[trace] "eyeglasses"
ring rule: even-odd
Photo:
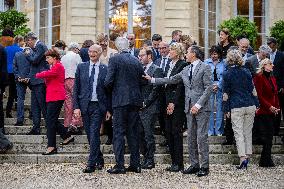
[[[158,49],[162,50],[168,48],[166,47],[159,47]]]
[[[146,55],[147,54],[139,54],[138,57],[142,57]]]

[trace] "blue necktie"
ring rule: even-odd
[[[91,93],[91,95],[93,91],[93,87],[95,72],[95,64],[93,64],[93,68],[92,68],[90,77],[89,78],[89,84]]]
[[[162,64],[162,68],[163,72],[165,72],[166,62],[166,58],[164,56]]]

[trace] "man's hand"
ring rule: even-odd
[[[175,105],[173,104],[175,103],[169,103],[167,107],[167,114],[170,115],[173,113]]]
[[[108,111],[107,111],[105,119],[106,121],[110,120],[111,116],[111,113]]]
[[[195,106],[194,106],[190,109],[190,113],[194,115],[196,115],[198,113],[199,109]]]
[[[147,74],[145,75],[142,76],[142,77],[147,80],[151,80],[153,78]]]
[[[80,109],[75,109],[74,112],[74,116],[77,118],[81,117],[81,113]]]
[[[228,113],[225,113],[225,117],[228,118],[230,118],[231,117],[230,112],[226,112]]]
[[[215,94],[218,90],[218,85],[213,85],[213,92],[215,92]]]

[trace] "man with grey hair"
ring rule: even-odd
[[[115,55],[109,59],[108,72],[105,82],[105,86],[112,94],[113,122],[113,145],[116,162],[116,165],[112,168],[108,170],[108,173],[113,174],[124,174],[126,171],[139,173],[141,172],[139,146],[139,111],[143,104],[143,98],[141,92],[141,84],[142,76],[144,73],[142,65],[139,60],[130,54],[128,50],[128,40],[119,36],[116,40],[116,45],[120,53]],[[124,154],[125,144],[124,135],[126,134],[128,144],[130,152],[130,165],[126,170],[124,166]]]
[[[259,49],[258,53],[248,58],[245,63],[245,67],[249,69],[252,75],[253,78],[256,73],[257,69],[259,66],[260,61],[268,57],[269,59],[269,55],[271,52],[271,48],[267,45],[263,45],[259,47]]]
[[[90,61],[79,64],[76,71],[75,78],[73,101],[74,115],[76,118],[82,117],[83,122],[87,136],[88,141],[90,146],[90,152],[88,161],[87,166],[83,171],[83,173],[90,173],[96,170],[101,170],[104,165],[104,161],[102,153],[100,150],[100,130],[101,124],[104,118],[109,119],[110,117],[110,100],[105,90],[103,81],[105,80],[107,73],[107,66],[100,63],[99,59],[101,55],[102,51],[102,47],[94,43],[88,50]]]
[[[250,46],[249,45],[250,43],[248,39],[247,38],[243,38],[239,40],[238,46],[241,53],[242,53],[243,60],[245,63],[247,59],[251,56],[253,55],[249,53],[248,54],[248,50]]]
[[[45,53],[47,49],[46,45],[42,42],[38,40],[38,38],[35,33],[31,32],[29,32],[25,37],[26,45],[32,49],[32,51],[27,49],[24,52],[28,61],[30,62],[30,75],[29,73],[31,92],[31,110],[32,114],[33,126],[32,130],[28,133],[26,134],[31,135],[35,135],[40,134],[40,130],[41,114],[41,112],[46,120],[46,87],[43,79],[39,79],[35,77],[36,74],[45,70],[49,70],[49,66],[46,60]]]
[[[68,50],[66,54],[61,59],[62,65],[64,66],[65,72],[65,82],[66,98],[64,102],[64,126],[73,134],[80,133],[80,129],[83,125],[81,119],[76,118],[73,114],[73,100],[72,100],[75,77],[75,74],[77,67],[82,61],[82,60],[79,54],[79,48],[80,48],[79,44],[75,42],[71,42],[68,47]]]

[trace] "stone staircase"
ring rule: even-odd
[[[81,135],[75,136],[75,142],[66,146],[60,146],[59,143],[63,140],[57,135],[57,139],[58,155],[44,156],[40,154],[45,151],[47,146],[47,137],[45,136],[46,130],[44,121],[41,122],[41,135],[24,135],[32,128],[32,121],[27,118],[26,117],[24,122],[24,126],[13,126],[16,122],[16,111],[12,112],[14,118],[5,118],[5,130],[9,140],[14,143],[13,149],[4,154],[0,154],[0,163],[32,163],[36,164],[45,163],[83,163],[87,161],[89,149],[85,132]],[[226,138],[222,136],[220,137],[215,136],[213,137],[209,137],[210,163],[217,164],[238,164],[237,148],[233,145],[222,145]],[[171,162],[167,148],[160,145],[165,140],[163,136],[157,135],[155,136],[156,146],[156,150],[155,159],[156,163],[167,164]],[[272,151],[274,162],[277,164],[284,164],[284,146],[281,140],[281,137],[274,137]],[[102,136],[101,139],[101,149],[104,155],[105,162],[113,164],[115,161],[112,145],[104,145],[108,137]],[[252,162],[256,164],[259,159],[262,147],[256,144],[253,148],[253,153]],[[184,145],[184,159],[185,163],[189,163],[188,154],[187,138],[185,136],[183,141]],[[129,163],[129,153],[127,145],[126,148],[126,163]],[[25,105],[25,116],[28,117],[28,113],[29,105]],[[61,117],[63,116],[63,110],[61,113]],[[284,128],[280,130],[283,132]],[[4,103],[5,107],[6,103]]]

